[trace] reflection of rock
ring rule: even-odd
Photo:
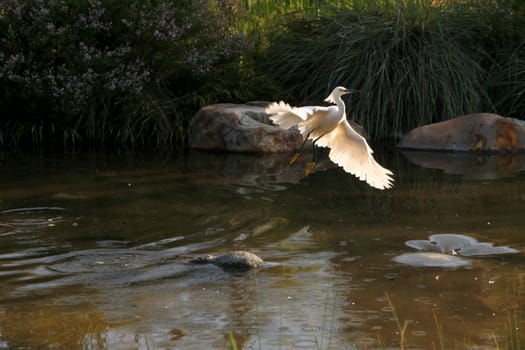
[[[478,151],[501,152],[507,153],[521,151],[525,151],[525,124],[518,120],[510,118],[505,118],[494,114],[486,113],[481,113],[477,114],[471,114],[442,122],[427,125],[413,129],[402,138],[397,147],[409,149],[459,151]]]
[[[289,219],[288,219],[284,217],[281,217],[277,216],[279,217],[274,217],[272,218],[268,221],[263,224],[257,226],[252,230],[252,234],[253,236],[257,236],[268,232],[273,230],[278,227],[289,223]]]
[[[514,176],[518,172],[525,170],[525,154],[485,154],[461,152],[457,153],[453,152],[417,151],[410,151],[401,152],[409,161],[423,168],[441,169],[448,174],[452,174],[461,175],[468,179],[481,180],[486,180],[510,177]]]
[[[265,106],[226,104],[217,104],[204,107],[198,112],[190,122],[189,129],[190,147],[199,149],[244,152],[292,152],[302,144],[302,138],[297,129],[285,130],[271,124],[264,110]]]
[[[283,190],[285,184],[297,183],[305,177],[306,162],[311,161],[312,155],[305,150],[303,155],[293,166],[289,164],[293,154],[282,153],[264,154],[220,153],[195,151],[189,153],[190,160],[188,163],[192,171],[202,173],[207,185],[212,185],[211,180],[215,184],[232,185],[239,194],[245,194],[265,190]],[[337,166],[323,156],[313,172],[321,171]],[[211,172],[214,176],[210,177]]]
[[[287,238],[278,242],[279,250],[286,251],[295,251],[302,250],[312,245],[312,233],[310,230],[310,226],[304,226],[298,231],[294,233]]]
[[[218,256],[209,255],[204,257],[200,257],[193,259],[188,262],[198,264],[213,264],[224,268],[241,269],[241,270],[255,268],[260,267],[264,265],[264,261],[256,255],[252,253],[244,251],[235,251],[233,252],[225,253]]]

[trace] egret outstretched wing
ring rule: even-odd
[[[325,100],[336,105],[327,107],[317,106],[293,107],[283,101],[271,103],[266,110],[273,122],[283,128],[287,129],[296,126],[303,137],[304,142],[291,160],[290,165],[294,164],[302,153],[307,139],[313,139],[313,145],[330,148],[329,156],[332,161],[341,166],[345,171],[357,176],[360,180],[365,181],[371,186],[380,189],[392,188],[393,182],[393,173],[376,162],[372,155],[373,152],[364,138],[351,128],[346,119],[345,104],[340,96],[359,91],[336,86]],[[313,162],[308,163],[304,174],[309,175],[316,165],[315,149]]]
[[[391,176],[393,173],[376,162],[372,155],[373,151],[364,138],[353,129],[345,119],[332,131],[321,138],[317,142],[318,146],[330,148],[329,157],[333,162],[343,167],[344,170],[354,175],[374,188],[383,189],[391,188],[393,180]]]
[[[309,136],[316,138],[329,131],[324,129],[322,126],[326,119],[326,117],[330,111],[334,112],[334,107],[313,106],[293,107],[283,101],[271,103],[266,109],[265,112],[270,115],[270,120],[285,130],[297,125],[300,132],[305,139]]]
[[[301,107],[293,107],[286,103],[282,101],[278,102],[275,102],[271,104],[266,108],[265,112],[270,115],[270,119],[276,124],[280,126],[281,128],[288,129],[304,121],[308,118],[309,110]]]

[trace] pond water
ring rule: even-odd
[[[433,234],[452,233],[520,250],[525,249],[525,180],[523,155],[494,156],[405,152],[387,147],[376,150],[376,159],[395,172],[395,188],[385,191],[375,190],[326,162],[306,178],[303,163],[288,167],[289,155],[242,155],[193,152],[164,158],[127,155],[48,156],[2,155],[0,159],[0,349],[228,349],[233,339],[240,349],[519,349],[525,312],[525,259],[521,253],[481,257],[465,257],[470,263],[456,268],[410,266],[393,261],[396,256],[417,251],[404,243],[410,240],[425,240]],[[235,250],[252,251],[269,263],[266,267],[246,272],[226,271],[214,265],[193,265],[186,262],[193,257]]]

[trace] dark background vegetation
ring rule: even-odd
[[[0,146],[55,145],[73,146],[123,145],[153,148],[181,148],[186,144],[186,124],[201,106],[218,102],[239,102],[283,99],[294,104],[319,104],[334,86],[339,85],[360,89],[362,93],[349,99],[349,116],[364,126],[373,138],[394,140],[413,127],[474,112],[492,112],[509,117],[525,119],[525,5],[522,1],[326,0],[197,0],[179,1],[157,0],[136,1],[84,0],[1,0],[0,5]]]

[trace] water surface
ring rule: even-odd
[[[393,262],[394,256],[415,251],[403,243],[441,233],[460,234],[520,250],[524,249],[525,157],[520,155],[496,156],[403,152],[387,148],[376,151],[377,160],[395,172],[396,184],[392,190],[375,190],[327,162],[319,164],[319,170],[304,178],[304,162],[289,168],[289,155],[244,155],[199,153],[164,157],[127,155],[44,156],[4,155],[0,161],[0,349],[228,349],[230,333],[240,349],[400,349],[402,339],[410,349],[451,348],[497,349],[518,344],[523,321],[525,290],[523,254],[469,258],[470,265],[454,269],[413,267]],[[264,268],[248,273],[225,271],[213,265],[190,265],[185,262],[195,256],[247,249],[272,263]]]

